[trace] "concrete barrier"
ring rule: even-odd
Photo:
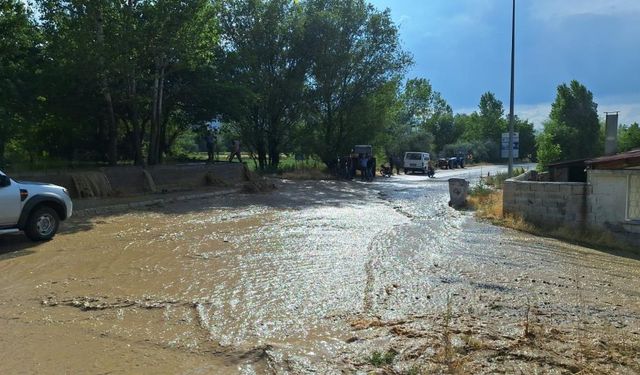
[[[216,163],[208,164],[161,165],[146,168],[135,166],[103,167],[89,173],[94,174],[103,174],[110,187],[111,196],[128,196],[160,191],[169,191],[188,190],[200,187],[215,185],[233,186],[238,185],[247,180],[247,172],[245,164],[235,163]],[[44,172],[17,174],[10,175],[16,180],[32,181],[50,183],[66,187],[72,198],[82,198],[77,188],[73,178],[79,172],[72,170],[68,171]]]

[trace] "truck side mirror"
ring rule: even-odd
[[[0,174],[0,187],[5,187],[10,186],[11,182],[10,178],[5,175]]]

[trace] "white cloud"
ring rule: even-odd
[[[532,2],[529,9],[534,17],[546,20],[562,18],[581,15],[624,15],[629,16],[635,14],[640,14],[640,1],[636,0],[537,0]]]

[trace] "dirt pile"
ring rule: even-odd
[[[243,185],[243,191],[247,193],[264,193],[273,191],[277,189],[276,184],[264,177],[262,177],[252,172],[245,168],[245,177],[247,181]]]

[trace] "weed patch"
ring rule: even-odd
[[[392,364],[394,360],[398,353],[395,350],[391,349],[384,353],[374,351],[367,361],[370,364],[375,367],[380,367]]]

